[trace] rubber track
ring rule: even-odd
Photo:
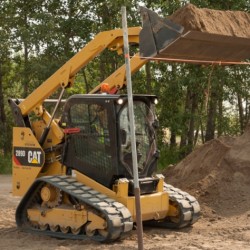
[[[196,222],[199,219],[200,215],[200,206],[196,198],[185,192],[168,184],[164,183],[164,191],[166,191],[169,195],[170,203],[173,203],[178,207],[179,211],[178,219],[174,220],[169,217],[166,218],[162,221],[151,221],[144,223],[147,225],[165,228],[176,229],[190,226]]]
[[[80,239],[82,240],[86,238],[101,242],[111,242],[116,240],[128,231],[132,230],[133,224],[130,212],[124,205],[89,187],[77,181],[73,178],[68,176],[47,176],[38,179],[34,182],[21,201],[16,211],[16,220],[17,226],[26,231],[38,233],[49,236],[61,238]],[[27,210],[39,202],[40,198],[40,190],[44,184],[48,183],[60,189],[84,204],[86,204],[103,215],[107,223],[108,232],[105,236],[96,234],[90,237],[83,233],[78,235],[73,234],[70,232],[66,234],[59,231],[55,232],[48,230],[43,231],[32,226],[27,217]]]
[[[196,198],[185,192],[168,184],[164,183],[164,190],[168,192],[170,201],[172,201],[178,205],[180,209],[181,214],[180,215],[180,219],[179,223],[174,223],[173,227],[176,228],[180,228],[192,225],[193,224],[199,219],[200,215],[200,206]]]

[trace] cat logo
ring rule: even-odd
[[[41,153],[43,152],[39,151],[33,151],[29,150],[28,153],[28,162],[34,164],[40,164],[41,162]]]
[[[18,147],[14,147],[13,161],[16,166],[27,166],[38,167],[42,167],[44,163],[45,157],[43,150],[40,148],[19,147]]]

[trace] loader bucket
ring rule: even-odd
[[[250,58],[250,38],[223,35],[215,34],[193,30],[188,30],[184,27],[177,24],[165,18],[161,18],[154,12],[143,7],[140,7],[140,11],[143,19],[143,27],[140,33],[140,40],[139,44],[140,48],[140,57],[154,57],[158,59],[165,58],[171,59],[194,60],[194,63],[202,64],[208,62],[218,61],[229,62],[239,62]]]

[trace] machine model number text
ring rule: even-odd
[[[16,155],[18,157],[25,157],[26,153],[25,155],[25,150],[16,150],[15,156]]]

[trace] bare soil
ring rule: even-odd
[[[236,138],[225,137],[212,140],[198,148],[177,165],[166,170],[164,172],[167,181],[174,185],[191,193],[196,197],[203,206],[203,216],[209,217],[230,216],[238,216],[245,213],[250,213],[250,140],[250,127],[248,127],[243,135]]]
[[[201,199],[202,215],[200,220],[192,227],[183,229],[176,231],[172,230],[144,227],[144,249],[171,249],[175,250],[179,249],[186,250],[209,250],[214,249],[218,250],[239,249],[245,250],[250,249],[250,216],[249,207],[243,210],[238,209],[238,202],[231,201],[230,208],[234,207],[235,213],[228,214],[227,211],[217,210],[211,205],[210,200],[201,195]],[[111,249],[121,250],[126,249],[138,249],[136,231],[132,231],[127,238],[111,244],[101,244],[88,240],[78,241],[80,240],[61,240],[45,236],[40,236],[23,232],[16,227],[15,220],[15,211],[20,199],[11,195],[11,176],[6,176],[0,175],[0,249],[5,250],[9,249],[16,250],[22,249],[27,250],[46,250],[50,249],[57,250],[100,249],[104,250]],[[201,189],[193,191],[199,193]],[[222,203],[228,200],[221,200]]]
[[[220,138],[211,141],[198,148],[182,161],[178,165],[170,167],[163,171],[167,182],[188,192],[197,198],[201,206],[201,219],[191,227],[178,230],[173,230],[144,227],[144,249],[203,250],[233,250],[235,249],[250,250],[250,148],[250,126],[241,137],[235,138],[228,137]],[[101,244],[88,240],[61,240],[45,236],[34,235],[20,231],[15,224],[15,211],[20,199],[11,195],[11,176],[2,176],[0,178],[0,250],[11,249],[15,250],[19,249],[23,249],[27,250],[36,249],[74,250],[82,248],[89,249],[114,249],[118,250],[129,249],[138,249],[136,231],[131,231],[127,237],[112,244]]]
[[[243,136],[236,138],[222,138],[210,141],[193,152],[185,159],[177,165],[167,169],[163,172],[167,182],[188,192],[197,198],[201,206],[201,219],[191,227],[176,231],[172,230],[144,227],[144,249],[201,250],[229,250],[233,249],[250,250],[250,139],[250,129],[248,128]],[[112,244],[101,244],[88,240],[60,240],[53,238],[26,233],[19,230],[15,223],[15,210],[21,198],[11,196],[11,176],[0,175],[0,250],[18,250],[22,249],[29,250],[34,249],[41,250],[45,249],[62,250],[91,249],[114,249],[119,250],[128,249],[137,249],[137,241],[136,232],[132,231],[126,238]],[[198,9],[193,5],[189,4],[173,14],[171,19],[182,25],[187,29],[203,31],[212,33],[245,37],[250,37],[250,15],[244,12],[218,11],[207,9]]]
[[[248,128],[243,135],[237,138],[220,138],[211,141],[198,148],[177,165],[166,169],[163,173],[166,177],[167,182],[188,192],[196,197],[200,203],[201,207],[201,219],[191,227],[178,230],[172,230],[144,227],[144,249],[171,249],[175,250],[180,249],[187,250],[202,249],[206,250],[215,249],[241,249],[245,250],[250,249],[250,147],[250,128]],[[132,231],[126,238],[112,244],[101,244],[88,240],[60,240],[44,236],[34,235],[20,231],[16,226],[15,221],[15,210],[21,198],[11,196],[11,176],[0,175],[0,250],[10,249],[14,250],[21,249],[29,250],[34,249],[39,249],[74,250],[82,248],[89,249],[114,249],[118,250],[129,249],[138,249],[136,231]]]
[[[187,30],[194,30],[216,34],[250,38],[250,14],[242,11],[224,11],[216,10],[205,8],[198,8],[192,4],[188,4],[174,12],[169,18],[173,21],[181,25]]]

